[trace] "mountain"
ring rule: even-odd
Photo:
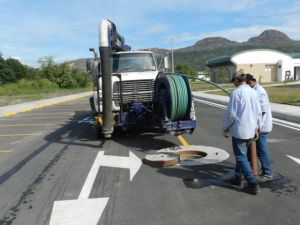
[[[275,30],[266,30],[260,35],[259,36],[250,38],[246,43],[252,45],[259,44],[257,45],[265,44],[263,45],[277,46],[281,46],[282,44],[287,45],[299,45],[300,43],[299,41],[295,41],[291,39],[285,34],[279,31]]]
[[[238,45],[238,42],[234,41],[231,41],[225,38],[219,37],[208,37],[196,42],[193,46],[188,47],[180,49],[178,49],[178,51],[182,51],[187,52],[185,51],[206,50],[211,50],[217,48],[231,47],[234,46]]]
[[[285,34],[277,30],[270,29],[263,32],[258,36],[250,38],[247,42],[237,42],[233,41],[223,38],[219,37],[215,37],[205,38],[197,42],[192,46],[184,48],[174,50],[174,64],[181,63],[187,63],[191,65],[195,70],[199,71],[207,69],[206,64],[207,61],[215,57],[222,56],[231,56],[239,52],[252,49],[271,49],[286,53],[300,53],[300,41],[296,41],[291,39]]]
[[[240,42],[232,41],[222,37],[211,37],[205,38],[196,42],[193,46],[189,46],[184,48],[177,49],[173,49],[174,65],[181,63],[187,63],[191,65],[195,70],[200,71],[206,69],[206,63],[209,59],[220,56],[230,56],[239,52],[251,49],[255,49],[260,48],[277,50],[286,53],[300,53],[300,41],[296,41],[291,39],[285,34],[277,30],[270,29],[264,31],[258,36],[250,38],[247,42]],[[82,68],[85,72],[85,59],[77,59],[79,60],[70,61],[70,65],[78,67],[76,68]],[[151,48],[151,51],[156,55],[160,56],[164,54],[168,49]]]
[[[80,58],[82,59],[71,60],[73,61],[68,61],[69,66],[73,68],[77,68],[81,70],[82,71],[86,72],[86,59],[84,58]]]

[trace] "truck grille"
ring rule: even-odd
[[[134,81],[130,81],[114,82],[113,87],[113,98],[115,102],[116,106],[120,106],[120,83],[122,84],[122,96],[123,100],[122,103],[124,104],[132,102],[146,102],[151,101],[153,100],[154,80],[136,80]]]

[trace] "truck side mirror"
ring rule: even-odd
[[[169,65],[169,54],[165,54],[164,57],[164,68],[166,69],[170,68]]]
[[[93,74],[93,67],[94,63],[92,59],[87,59],[86,62],[86,69],[88,76],[92,76]]]

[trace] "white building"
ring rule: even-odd
[[[205,71],[198,71],[197,74],[198,74],[198,78],[206,80],[208,80],[209,82],[210,78],[209,74],[210,76],[209,72]]]
[[[225,81],[228,82],[230,81],[234,72],[241,70],[245,73],[249,73],[255,77],[259,82],[266,82],[283,81],[287,78],[298,80],[300,80],[300,54],[289,54],[280,52],[275,50],[265,49],[254,49],[240,52],[232,56],[225,56],[217,57],[207,61],[206,65],[211,68],[212,73],[211,76],[211,81],[218,83]]]

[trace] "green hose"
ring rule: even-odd
[[[197,78],[193,76],[182,74],[177,73],[177,75],[185,76],[185,77],[197,80],[203,81],[203,82],[211,84],[216,87],[220,89],[230,96],[231,93],[229,92],[221,86],[215,83],[201,78]],[[175,72],[174,74],[176,74]]]
[[[170,74],[166,74],[166,76],[169,82],[171,91],[171,95],[172,101],[171,108],[170,113],[171,111],[171,121],[178,121],[182,119],[186,114],[188,109],[188,103],[189,99],[188,96],[188,92],[184,78],[180,75]]]
[[[196,79],[213,85],[227,93],[229,96],[230,94],[227,90],[220,86],[210,81],[208,81],[204,79],[198,78],[180,73],[165,73],[165,74],[170,85],[171,102],[170,111],[171,116],[170,117],[171,121],[177,121],[182,120],[188,111],[189,99],[189,92],[187,87],[188,83],[188,78]]]

